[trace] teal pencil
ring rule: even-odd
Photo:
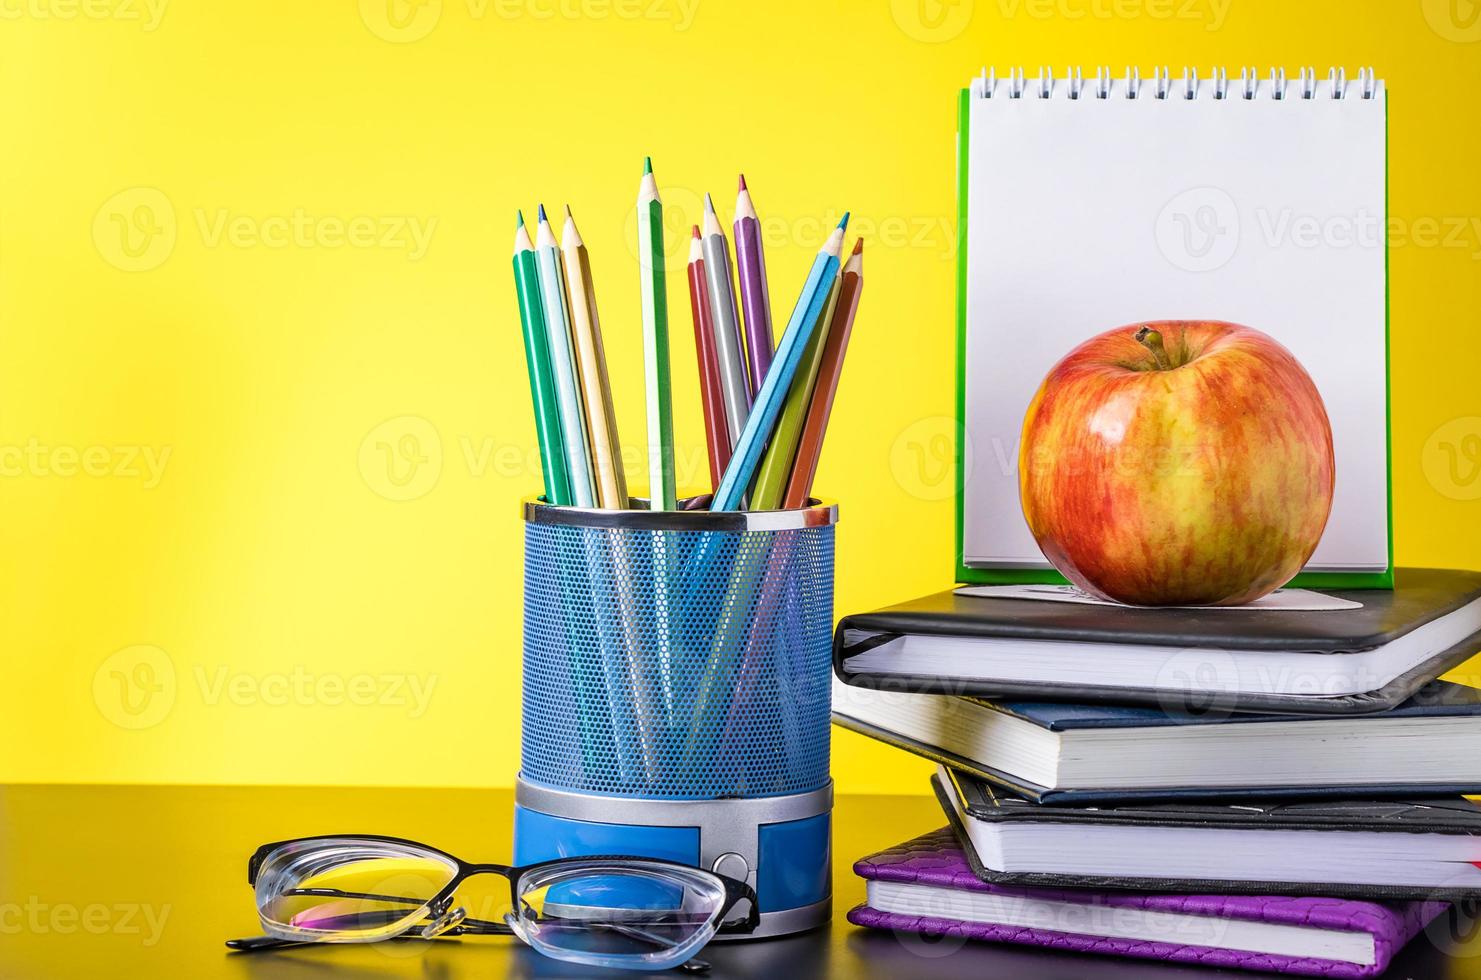
[[[536,257],[551,357],[552,371],[571,490],[571,504],[588,509],[596,505],[590,453],[587,440],[587,424],[571,337],[571,322],[560,250],[542,204],[539,208]]]
[[[645,158],[637,209],[641,287],[650,487],[650,510],[673,510],[677,508],[674,465],[663,227],[663,209],[649,158]]]
[[[556,505],[571,504],[569,481],[550,360],[549,348],[534,249],[521,213],[517,213],[513,265],[534,414],[547,502]]]

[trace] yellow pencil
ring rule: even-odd
[[[567,205],[560,247],[569,295],[572,329],[579,379],[587,409],[588,444],[591,448],[598,506],[607,509],[626,509],[628,499],[619,441],[588,253]]]

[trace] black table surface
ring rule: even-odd
[[[492,789],[137,786],[0,786],[0,978],[120,977],[275,978],[436,978],[631,976],[635,974],[579,968],[549,960],[510,939],[496,937],[293,949],[253,954],[230,954],[221,941],[258,932],[245,859],[262,842],[323,833],[374,833],[413,838],[475,861],[503,862],[510,858],[512,791]],[[859,929],[845,922],[845,912],[863,899],[863,883],[851,873],[852,860],[944,824],[936,802],[927,796],[838,796],[834,813],[834,918],[828,927],[787,939],[711,945],[702,955],[713,964],[712,977],[991,978],[1166,980],[1257,975],[1200,968]],[[1385,978],[1481,978],[1481,926],[1422,934],[1399,955]]]

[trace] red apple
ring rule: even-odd
[[[1019,459],[1021,505],[1030,528],[1047,559],[1074,584],[1098,597],[1136,605],[1232,605],[1251,601],[1286,583],[1308,561],[1325,527],[1332,501],[1335,469],[1330,423],[1315,384],[1291,353],[1266,334],[1245,326],[1219,321],[1161,321],[1117,327],[1083,343],[1052,368],[1026,410]]]

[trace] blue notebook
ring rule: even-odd
[[[850,686],[834,681],[834,723],[985,780],[1041,804],[1070,806],[1129,801],[1249,798],[1390,797],[1481,794],[1481,690],[1444,681],[1432,681],[1396,709],[1364,716],[1233,714],[1219,710],[1195,714],[1168,713],[1154,708],[989,700]]]

